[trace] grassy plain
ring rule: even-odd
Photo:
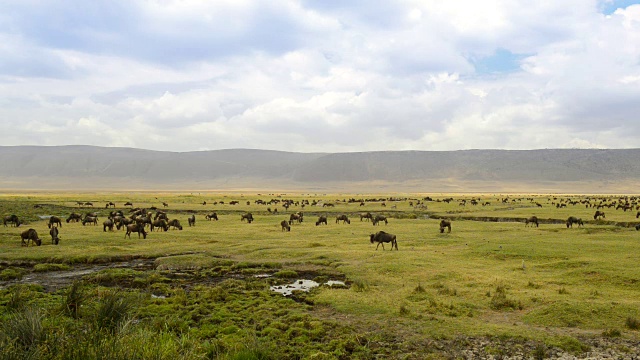
[[[195,358],[240,356],[247,342],[267,351],[266,358],[336,358],[388,356],[402,358],[457,358],[470,339],[489,338],[510,344],[505,347],[482,346],[486,355],[518,350],[534,357],[553,347],[578,354],[588,350],[589,338],[615,337],[637,344],[640,335],[633,325],[640,316],[640,280],[638,232],[628,225],[636,222],[635,212],[605,208],[605,221],[592,220],[595,209],[579,204],[560,209],[552,205],[565,196],[511,195],[507,203],[501,201],[506,195],[482,195],[430,194],[436,200],[453,197],[453,202],[428,201],[424,210],[408,205],[425,194],[354,195],[350,194],[133,193],[96,194],[46,193],[0,195],[0,215],[16,214],[29,224],[0,228],[0,269],[6,278],[30,272],[36,264],[84,265],[139,258],[154,259],[154,270],[131,273],[118,269],[86,276],[97,299],[104,292],[99,286],[126,289],[140,297],[134,315],[152,325],[142,338],[152,342],[155,336],[166,336],[177,344],[167,357]],[[127,200],[137,207],[160,207],[167,201],[169,218],[178,218],[185,229],[150,233],[147,239],[125,238],[122,231],[104,232],[101,226],[62,223],[60,246],[51,245],[46,222],[37,216],[56,215],[66,218],[71,212],[100,211],[100,225],[108,211],[103,206],[111,200],[121,209]],[[263,280],[251,277],[257,273],[284,274],[293,271],[300,277],[346,279],[349,289],[323,287],[287,300],[270,292],[267,285],[283,282],[275,276]],[[588,220],[584,228],[566,228],[564,224],[541,224],[537,229],[516,221],[534,215],[549,222],[575,216]],[[399,251],[376,250],[367,236],[380,229],[397,235]],[[65,296],[64,289],[50,294],[33,287],[30,302],[46,309]],[[319,200],[335,207],[302,206],[258,205],[256,199]],[[19,233],[32,226],[45,239],[41,247],[20,247]],[[305,212],[305,222],[293,225],[290,232],[282,232],[279,222],[298,210]],[[365,211],[389,216],[389,224],[375,227],[356,215]],[[9,305],[16,292],[16,285],[2,289],[3,319],[14,315]],[[453,218],[453,232],[440,234],[436,217]],[[391,196],[408,200],[366,202],[364,206],[342,200],[384,198]],[[459,205],[463,199],[477,198],[491,205]],[[240,221],[240,214],[251,211],[256,219],[251,225]],[[352,224],[335,224],[336,214],[349,214]],[[195,306],[205,301],[199,297],[214,297],[215,308]],[[318,215],[327,214],[329,225],[314,226]],[[220,221],[205,221],[205,213],[218,212]],[[176,272],[190,274],[190,281],[173,280]],[[79,208],[76,201],[93,202],[96,209]],[[188,227],[186,217],[196,214],[196,227]],[[188,334],[195,343],[188,347],[181,343]],[[180,309],[197,307],[198,316]],[[439,340],[457,345],[444,350]],[[268,213],[267,208],[278,209],[278,214]],[[229,295],[211,295],[218,290]],[[123,281],[106,281],[110,276]],[[574,200],[587,199],[572,194]]]

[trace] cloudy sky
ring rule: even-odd
[[[135,0],[4,0],[0,4],[0,145],[57,145],[80,144],[178,151],[249,148],[310,152],[393,150],[520,149],[557,148],[640,148],[640,1],[624,0],[410,0],[404,1],[344,0]]]

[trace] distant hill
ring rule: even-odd
[[[451,191],[499,191],[504,190],[540,192],[548,191],[591,192],[634,192],[640,182],[640,149],[551,149],[518,151],[510,150],[416,151],[399,151],[340,153],[300,153],[276,151],[241,149],[189,152],[169,152],[124,148],[112,148],[88,146],[13,146],[0,148],[0,189],[90,189],[119,190],[146,189],[151,190],[286,189],[386,191],[415,191],[428,192]]]

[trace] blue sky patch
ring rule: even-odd
[[[634,5],[640,4],[640,0],[614,0],[612,1],[604,1],[601,6],[602,6],[602,11],[605,15],[609,15],[613,13],[616,9],[621,8],[625,8],[629,6]]]
[[[513,53],[505,49],[497,49],[492,55],[476,59],[472,58],[470,60],[475,68],[477,74],[486,74],[507,73],[517,71],[520,69],[520,64],[521,60],[531,55],[532,54],[519,54]]]

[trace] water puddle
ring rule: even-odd
[[[320,286],[321,284],[315,281],[311,280],[300,279],[290,284],[280,285],[275,285],[270,287],[270,290],[281,294],[284,296],[290,296],[295,291],[300,291],[307,292],[316,287]],[[344,281],[331,280],[323,284],[330,286],[334,286],[345,287],[346,285]]]

